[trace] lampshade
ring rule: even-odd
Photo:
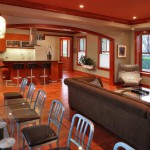
[[[4,38],[5,37],[6,27],[6,23],[5,19],[1,16],[0,17],[0,38]]]

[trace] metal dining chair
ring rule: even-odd
[[[28,80],[25,78],[23,78],[21,83],[20,86],[19,92],[9,92],[3,93],[4,98],[4,102],[6,102],[6,100],[8,100],[16,98],[23,98],[24,96],[25,91],[27,84]]]
[[[28,88],[28,91],[26,97],[27,98],[22,98],[12,99],[11,101],[7,101],[8,112],[10,113],[12,110],[25,108],[29,108],[32,102],[33,97],[35,89],[35,85],[32,83],[31,82]]]
[[[57,147],[59,147],[59,137],[62,121],[64,114],[65,108],[63,104],[57,100],[53,100],[50,108],[48,120],[48,124],[46,125],[39,125],[28,127],[22,129],[23,141],[23,145],[22,150],[24,149],[24,145],[25,139],[30,150],[32,150],[34,148],[39,147],[43,145],[51,144],[53,142],[57,142]],[[56,127],[56,131],[54,131],[54,126]]]
[[[14,119],[17,125],[17,147],[19,150],[20,144],[20,127],[23,125],[32,124],[36,124],[36,123],[38,120],[40,125],[41,123],[41,118],[42,112],[46,98],[46,95],[44,91],[42,90],[38,90],[35,100],[34,104],[34,108],[32,110],[31,108],[27,109],[21,109],[12,111],[11,118],[12,116],[11,122],[12,126],[13,128],[14,127],[13,122]],[[12,133],[13,135],[14,130],[12,127]]]
[[[114,146],[113,150],[119,150],[119,148],[124,148],[126,150],[136,150],[134,149],[130,146],[123,142],[117,142]]]
[[[2,119],[0,119],[0,149],[3,150],[12,150],[12,148],[16,141],[14,138],[9,138],[11,137],[4,138],[4,128],[6,128],[7,124],[6,122],[2,121]]]
[[[90,148],[94,132],[94,125],[90,120],[79,114],[75,114],[72,119],[71,125],[68,138],[67,145],[67,149],[71,148],[70,147],[70,144],[71,142],[76,145],[76,146],[80,148],[78,149],[90,150]],[[88,138],[87,143],[84,136],[89,135],[87,136]]]

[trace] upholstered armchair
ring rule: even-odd
[[[136,64],[131,65],[123,64],[119,64],[118,77],[119,82],[123,82],[123,86],[138,86],[140,83],[142,78],[141,78],[139,70],[139,66]]]

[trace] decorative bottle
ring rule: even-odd
[[[50,50],[47,55],[47,59],[50,60],[51,59],[51,55]]]

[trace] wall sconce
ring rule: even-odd
[[[6,23],[5,19],[1,16],[0,17],[0,39],[5,38],[6,28]]]

